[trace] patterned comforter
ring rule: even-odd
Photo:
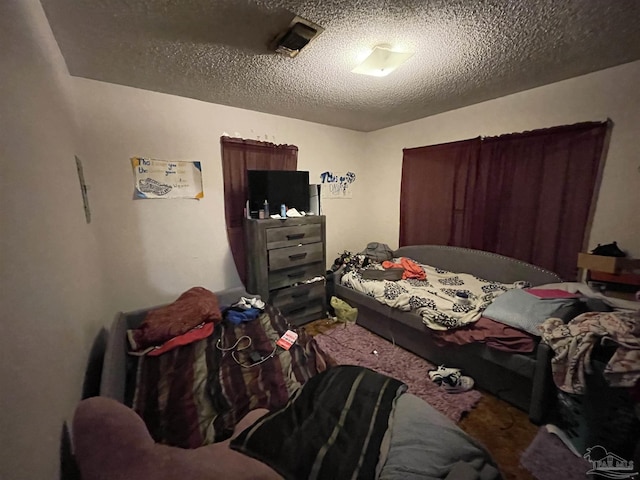
[[[526,281],[507,284],[487,280],[468,274],[451,272],[422,264],[418,264],[425,272],[426,280],[409,279],[403,280],[369,280],[363,278],[362,270],[350,270],[342,276],[341,283],[371,297],[388,306],[404,311],[411,311],[421,316],[425,325],[435,330],[447,330],[472,323],[479,319],[482,312],[496,297],[510,289],[528,287]],[[456,298],[458,293],[466,294],[468,301],[463,303]],[[377,263],[368,264],[367,269],[383,269],[382,265]],[[401,258],[394,258],[394,263],[400,263]]]
[[[275,342],[289,327],[287,320],[277,309],[267,304],[265,311],[258,319],[235,326],[226,321],[218,325],[211,336],[156,357],[140,357],[133,408],[143,418],[155,442],[186,448],[194,448],[229,438],[236,423],[250,411],[257,408],[277,409],[285,405],[291,395],[316,374],[335,364],[317,345],[314,339],[301,329],[296,343],[287,351],[278,348],[273,356],[251,368],[241,366],[255,363],[253,356],[267,357],[273,352]],[[252,340],[247,349],[246,337]]]

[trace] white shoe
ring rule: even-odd
[[[431,370],[428,371],[428,375],[431,380],[439,384],[441,384],[444,377],[448,377],[450,375],[460,375],[461,371],[460,369],[456,368],[445,367],[444,365],[440,365],[437,369]]]
[[[455,384],[451,385],[443,382],[442,387],[449,393],[460,393],[468,391],[472,389],[474,385],[474,381],[471,377],[467,376],[460,376],[455,378]]]

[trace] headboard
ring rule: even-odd
[[[438,245],[415,245],[401,247],[394,252],[395,257],[405,256],[424,264],[454,272],[469,273],[485,279],[505,283],[511,283],[522,280],[530,282],[533,286],[541,284],[562,282],[561,278],[556,274],[550,271],[522,261],[501,255],[484,251],[466,248]]]

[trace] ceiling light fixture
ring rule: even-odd
[[[352,72],[355,73],[382,77],[389,74],[413,55],[413,52],[403,52],[394,50],[388,45],[376,45],[365,60],[353,69]]]

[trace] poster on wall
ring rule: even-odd
[[[199,199],[204,197],[203,192],[201,170],[201,163],[193,161],[169,161],[150,159],[139,157],[131,157],[135,186],[134,199],[177,198],[192,198]]]
[[[330,199],[331,198],[347,199],[352,198],[352,193],[351,186],[356,180],[356,175],[352,172],[342,173],[326,171],[320,175],[321,185],[321,192],[322,198]]]

